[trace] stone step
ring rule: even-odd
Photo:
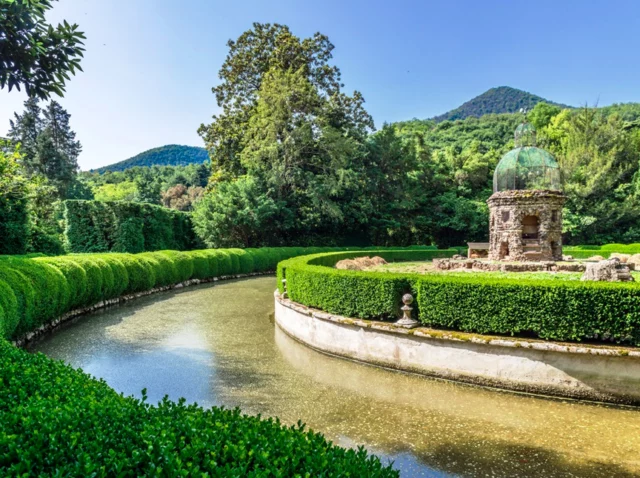
[[[522,254],[525,256],[525,260],[528,261],[539,261],[543,259],[543,256],[541,252],[537,251],[527,251]]]

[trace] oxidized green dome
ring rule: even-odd
[[[534,146],[522,146],[514,149],[505,154],[498,164],[494,173],[493,184],[494,192],[509,190],[553,190],[562,191],[561,174],[559,165],[550,153]]]

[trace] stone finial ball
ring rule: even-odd
[[[402,302],[406,305],[410,305],[413,301],[414,299],[412,295],[408,293],[406,294],[404,294],[402,298]]]

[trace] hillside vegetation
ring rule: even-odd
[[[453,120],[464,119],[470,117],[478,117],[489,114],[513,113],[518,112],[521,108],[532,109],[538,103],[543,102],[565,108],[569,107],[561,104],[554,103],[541,97],[518,89],[505,86],[500,87],[492,88],[480,95],[466,102],[459,107],[443,114],[432,118],[437,122],[441,122],[447,120]]]
[[[128,159],[101,168],[95,169],[96,172],[103,173],[107,171],[122,171],[137,166],[182,166],[190,164],[200,164],[205,162],[208,158],[208,153],[204,148],[198,147],[179,145],[167,145],[161,147],[150,149]]]

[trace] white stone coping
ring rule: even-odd
[[[316,319],[342,324],[356,326],[394,334],[415,336],[446,341],[467,342],[492,346],[532,349],[536,350],[575,354],[586,354],[602,356],[612,356],[627,357],[640,359],[640,349],[632,347],[599,345],[581,345],[559,342],[530,339],[509,338],[429,328],[424,326],[409,329],[396,325],[392,322],[386,322],[346,317],[329,313],[302,305],[281,297],[277,289],[273,295],[280,304],[297,312]]]

